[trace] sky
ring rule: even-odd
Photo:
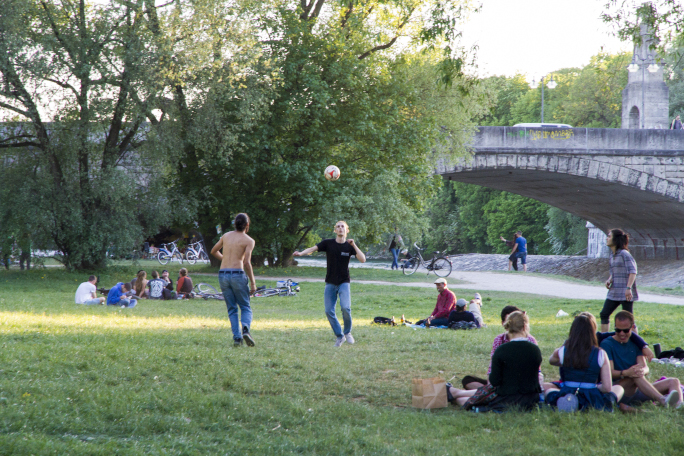
[[[476,73],[480,76],[502,75],[511,76],[519,72],[527,76],[528,82],[561,68],[585,66],[592,56],[602,51],[612,53],[632,50],[632,45],[610,35],[611,26],[602,22],[600,16],[608,0],[475,0],[482,3],[481,13],[473,14],[464,26],[462,44],[468,47],[478,44],[477,59],[478,69]]]

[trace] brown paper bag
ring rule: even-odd
[[[443,408],[448,406],[445,380],[438,378],[432,378],[428,379],[412,379],[412,403],[413,407],[424,409]]]

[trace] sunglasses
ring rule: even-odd
[[[627,334],[628,333],[633,329],[631,327],[626,329],[615,328],[615,332],[618,334],[622,332],[623,333]]]

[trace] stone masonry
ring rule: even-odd
[[[530,197],[580,216],[602,230],[621,227],[630,233],[632,240],[632,253],[639,258],[684,259],[684,132],[665,130],[588,129],[580,128],[545,130],[537,128],[505,127],[480,127],[472,142],[473,155],[455,164],[439,162],[436,171],[446,179],[481,185]]]

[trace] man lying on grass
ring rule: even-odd
[[[607,353],[610,361],[613,383],[624,387],[625,395],[620,403],[620,410],[625,411],[632,411],[630,406],[652,400],[662,406],[679,408],[682,404],[682,395],[680,381],[676,378],[667,378],[651,384],[646,377],[649,371],[644,355],[635,343],[630,339],[634,326],[634,317],[630,312],[623,311],[616,313],[614,322],[616,334],[603,340],[600,345]]]

